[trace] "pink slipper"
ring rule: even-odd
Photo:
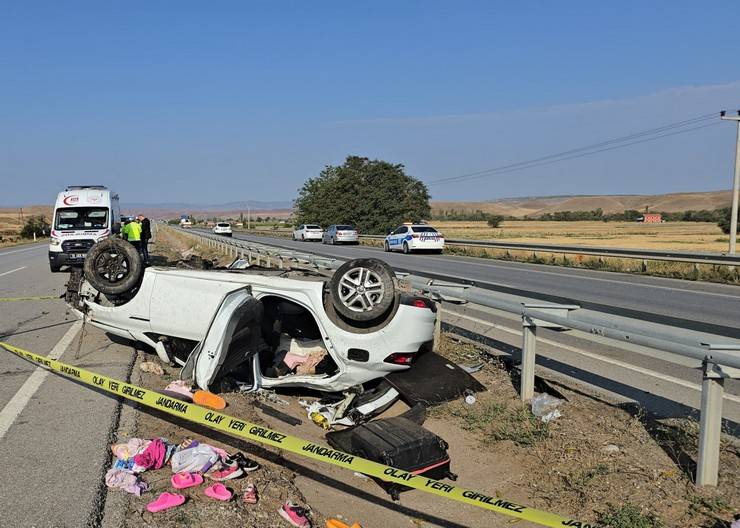
[[[164,492],[154,501],[147,504],[147,510],[153,513],[165,510],[182,505],[185,501],[185,497],[183,495],[174,493]]]
[[[189,402],[193,402],[193,392],[190,390],[191,384],[184,380],[174,380],[161,392],[173,398]]]
[[[203,483],[203,476],[197,473],[180,472],[175,474],[171,478],[171,482],[173,486],[177,489],[183,489],[199,485]]]
[[[224,501],[229,501],[232,497],[232,492],[221,483],[216,483],[206,488],[204,491],[207,496],[217,500]]]

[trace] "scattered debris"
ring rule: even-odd
[[[540,394],[533,398],[531,402],[532,412],[536,417],[540,418],[543,423],[548,423],[562,416],[560,412],[557,408],[563,401],[548,394]]]
[[[162,367],[156,363],[152,361],[145,361],[140,364],[139,368],[143,372],[149,372],[160,376],[164,375],[164,371]]]
[[[469,366],[468,365],[458,364],[459,367],[469,374],[471,374],[475,373],[479,371],[483,368],[484,364],[483,362],[479,362],[479,363]]]

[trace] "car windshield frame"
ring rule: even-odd
[[[106,207],[71,207],[67,208],[58,209],[55,213],[53,228],[62,231],[76,231],[99,230],[108,228],[109,209]],[[77,212],[78,214],[74,223],[65,222],[63,217],[65,213],[71,212]],[[90,213],[101,213],[105,213],[102,217],[102,225],[99,217],[89,217]],[[84,225],[89,222],[91,225]]]
[[[438,230],[434,228],[431,226],[412,226],[411,228],[414,233],[438,233]]]
[[[217,223],[216,226],[219,227],[224,228],[231,227],[230,224],[226,223]]]
[[[355,230],[353,226],[349,225],[337,225],[336,228],[336,230],[341,231],[353,231]]]
[[[320,229],[322,228],[318,225],[307,225],[306,224],[305,229]]]

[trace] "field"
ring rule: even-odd
[[[49,220],[53,212],[53,207],[41,205],[18,208],[0,208],[0,246],[17,243],[19,240],[19,234],[24,222],[29,216],[40,215],[45,215]]]
[[[449,239],[473,239],[497,241],[624,248],[657,249],[712,252],[727,251],[728,236],[723,234],[716,224],[695,222],[670,222],[659,224],[645,224],[627,222],[576,221],[572,222],[538,221],[512,221],[502,222],[499,228],[491,228],[483,221],[435,221],[431,223]]]

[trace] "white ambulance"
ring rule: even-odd
[[[118,195],[103,186],[69,186],[64,191],[59,193],[56,201],[52,225],[49,252],[50,270],[58,273],[63,267],[82,266],[87,252],[93,244],[120,232],[121,215]]]

